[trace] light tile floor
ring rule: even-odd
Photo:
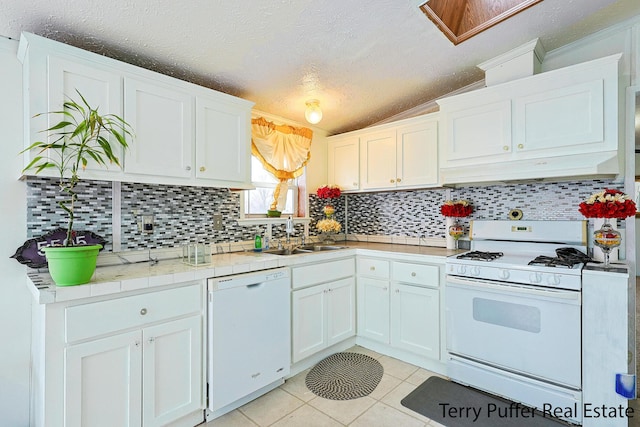
[[[287,380],[283,385],[231,412],[206,424],[205,427],[302,427],[337,427],[342,426],[365,427],[436,427],[442,425],[402,406],[400,401],[429,377],[436,374],[418,367],[372,351],[358,345],[346,351],[363,353],[377,359],[384,367],[384,374],[380,383],[370,395],[355,400],[339,401],[325,399],[317,396],[307,389],[305,382],[307,370]]]

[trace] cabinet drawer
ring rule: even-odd
[[[338,279],[355,275],[355,267],[353,258],[341,260],[292,268],[292,288],[296,289],[316,284],[324,283]]]
[[[364,276],[383,279],[389,279],[389,262],[385,260],[378,259],[364,258],[358,258],[358,274]]]
[[[196,313],[202,311],[202,287],[198,283],[189,286],[110,300],[69,307],[65,311],[66,342],[72,342],[135,327],[192,313]]]
[[[392,279],[395,281],[418,284],[424,286],[435,287],[439,287],[439,270],[438,266],[409,263],[399,262],[393,262],[393,268]]]

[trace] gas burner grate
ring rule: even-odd
[[[538,256],[533,260],[528,263],[528,265],[540,266],[551,267],[572,268],[579,263],[569,260],[564,260],[560,258],[551,257],[547,256]]]
[[[591,261],[591,260],[587,255],[576,249],[572,248],[558,248],[556,251],[557,257],[541,256],[536,257],[536,258],[528,263],[530,265],[534,265],[552,267],[573,268],[578,265]]]
[[[492,261],[499,258],[503,256],[503,252],[494,252],[474,251],[470,251],[472,252],[467,252],[457,256],[456,258],[459,259],[480,260],[481,261]]]

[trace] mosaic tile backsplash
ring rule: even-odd
[[[507,219],[508,211],[515,208],[523,211],[525,220],[579,220],[583,218],[577,210],[578,204],[594,192],[607,188],[623,189],[622,185],[609,180],[585,180],[469,187],[449,189],[398,191],[343,195],[332,202],[336,209],[335,217],[349,234],[445,238],[444,220],[438,208],[447,198],[470,200],[474,207],[474,213],[463,221],[467,223],[472,219]],[[120,191],[121,236],[122,250],[151,249],[176,246],[198,242],[223,243],[252,240],[257,227],[240,225],[237,220],[240,209],[240,195],[225,189],[122,183]],[[82,181],[79,186],[80,202],[76,209],[76,228],[92,231],[102,236],[109,242],[113,241],[112,212],[113,200],[112,183],[99,181]],[[39,236],[54,228],[66,226],[57,203],[61,199],[55,179],[33,177],[28,179],[27,230],[28,237]],[[318,235],[314,225],[323,217],[322,209],[328,202],[312,194],[309,201],[310,222],[309,235]],[[151,235],[137,231],[141,215],[155,215],[155,230]],[[213,230],[213,214],[223,214],[223,231]],[[273,225],[273,238],[285,236],[284,225]],[[295,235],[303,234],[303,225],[296,225]],[[112,251],[110,242],[105,249]]]

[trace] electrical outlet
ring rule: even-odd
[[[222,215],[218,214],[214,214],[213,217],[213,230],[219,231],[223,230]]]

